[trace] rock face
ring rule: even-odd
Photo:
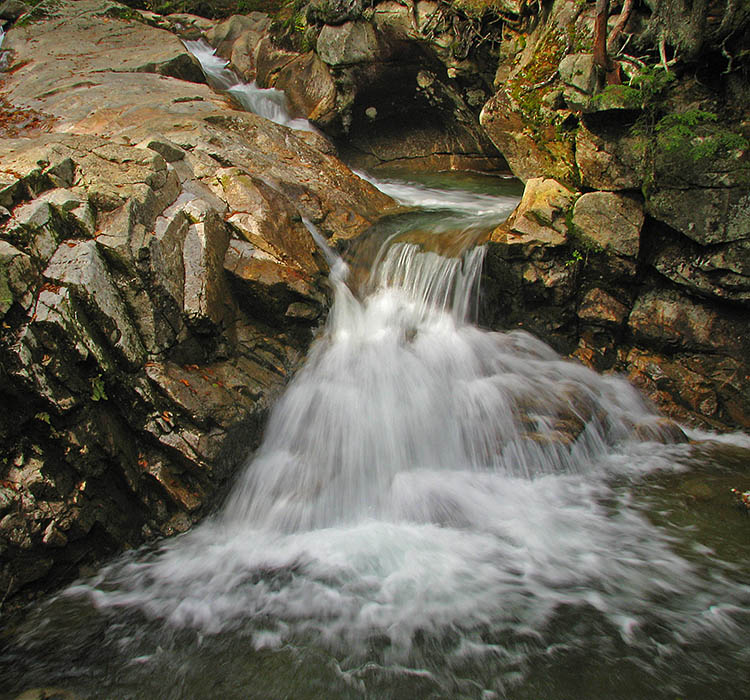
[[[530,179],[521,203],[506,223],[492,234],[485,268],[483,322],[496,328],[522,327],[546,339],[557,349],[598,370],[624,372],[665,413],[685,423],[716,429],[750,427],[749,360],[746,351],[750,330],[740,279],[730,274],[729,265],[740,271],[739,259],[732,264],[717,253],[705,260],[669,240],[678,240],[676,232],[666,233],[644,216],[643,207],[636,196],[610,192],[574,193],[552,180]]]
[[[594,6],[566,0],[555,0],[535,22],[505,28],[493,94],[483,107],[480,121],[517,176],[528,182],[526,196],[508,225],[493,235],[486,277],[486,323],[500,327],[523,325],[594,368],[625,372],[665,411],[682,420],[716,428],[748,428],[750,365],[741,347],[750,341],[747,319],[750,155],[750,137],[746,120],[750,94],[737,86],[737,76],[748,64],[738,56],[748,48],[748,16],[727,6],[725,16],[696,7],[679,31],[672,2],[649,2],[650,17],[636,7],[628,17],[610,18],[608,52],[613,63],[609,76],[595,61],[593,47]],[[524,214],[525,202],[536,193],[541,178],[554,178],[575,195],[551,221]],[[660,45],[673,47],[675,74],[656,61]],[[654,57],[648,67],[628,55],[636,50]],[[733,46],[717,64],[722,40]],[[740,25],[744,28],[731,41],[725,33]],[[613,28],[624,19],[619,35]]]
[[[204,84],[202,74],[177,37],[104,0],[55,3],[39,21],[10,29],[4,44],[9,72],[3,76],[2,96],[5,107],[45,116],[43,122],[30,122],[0,144],[0,360],[0,427],[0,587],[7,603],[75,576],[80,567],[124,546],[136,546],[149,537],[186,530],[221,493],[223,483],[258,441],[266,412],[299,362],[327,308],[326,263],[303,218],[333,241],[353,236],[397,205],[293,131],[233,108]]]
[[[394,2],[381,3],[371,9],[354,3],[311,3],[306,10],[285,21],[303,33],[257,39],[251,28],[232,41],[231,62],[247,78],[246,64],[255,66],[252,75],[261,86],[278,88],[286,92],[293,114],[310,119],[343,149],[348,160],[361,167],[398,166],[408,163],[410,168],[448,168],[505,169],[505,162],[478,123],[477,112],[488,93],[487,79],[481,78],[477,65],[465,60],[457,62],[449,47],[457,41],[455,29],[438,4],[423,1],[415,4],[414,10]],[[243,18],[232,18],[207,36],[223,55],[229,56],[226,41],[230,23],[248,22]]]

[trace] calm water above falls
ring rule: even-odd
[[[515,200],[504,196],[392,181],[376,182],[391,195],[426,211],[391,223],[373,234],[380,242],[367,278],[351,284],[346,264],[331,254],[336,303],[305,365],[272,413],[262,446],[248,463],[222,510],[188,534],[124,556],[40,606],[16,629],[6,631],[0,659],[0,699],[34,686],[61,686],[84,698],[592,698],[744,698],[749,682],[750,522],[731,507],[729,486],[748,487],[749,438],[740,435],[667,446],[636,437],[658,419],[629,384],[563,360],[528,333],[488,333],[470,322],[484,250],[469,243],[508,214]],[[454,242],[445,258],[428,237]]]

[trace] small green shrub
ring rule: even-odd
[[[92,378],[91,382],[92,390],[91,396],[91,400],[97,402],[101,400],[109,400],[105,390],[104,382],[101,375],[97,375],[96,377]]]

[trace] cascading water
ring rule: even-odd
[[[184,41],[186,48],[198,59],[209,82],[214,88],[227,92],[245,109],[276,123],[284,125],[297,130],[314,131],[312,125],[305,119],[295,119],[290,116],[286,108],[286,98],[283,92],[272,88],[268,89],[259,88],[255,82],[243,83],[232,70],[227,67],[229,62],[215,55],[215,50],[203,39],[192,41]]]
[[[745,643],[750,595],[745,562],[730,563],[672,521],[677,510],[667,484],[712,454],[708,448],[643,442],[636,427],[659,420],[629,384],[562,359],[526,332],[490,333],[471,323],[484,250],[471,244],[476,235],[458,236],[464,248],[444,257],[412,223],[410,231],[389,231],[366,281],[352,290],[346,264],[329,250],[335,299],[328,321],[302,369],[272,412],[262,446],[247,464],[223,510],[197,528],[152,550],[128,554],[44,605],[18,634],[17,651],[0,664],[21,666],[45,683],[65,682],[82,697],[145,698],[348,697],[607,698],[744,697],[750,659]],[[412,205],[442,211],[436,234],[491,226],[510,213],[511,200],[392,182],[376,182]]]
[[[248,465],[221,512],[183,537],[163,543],[157,551],[127,555],[51,602],[28,636],[51,635],[50,621],[69,605],[86,619],[96,614],[106,625],[107,668],[118,667],[112,698],[135,686],[133,697],[218,697],[256,697],[572,697],[565,667],[599,664],[592,687],[578,688],[574,697],[672,698],[715,673],[703,651],[706,644],[722,649],[724,668],[743,668],[750,592],[731,565],[696,560],[672,530],[655,527],[632,496],[636,484],[654,470],[674,471],[692,448],[643,443],[634,436],[633,426],[657,419],[625,380],[601,376],[562,358],[525,332],[491,333],[468,321],[484,254],[481,246],[447,258],[393,236],[385,244],[359,298],[347,285],[347,265],[333,258],[334,303],[325,331],[314,345],[307,362],[272,413],[263,444]],[[155,680],[166,667],[181,680],[171,695]],[[624,678],[625,690],[620,696],[597,673]],[[234,669],[229,676],[213,668],[217,654]],[[553,681],[537,686],[542,669]]]

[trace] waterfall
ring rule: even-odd
[[[642,439],[660,419],[624,378],[600,375],[562,357],[525,331],[491,332],[474,324],[486,233],[514,207],[514,199],[360,175],[415,211],[371,232],[378,245],[363,279],[352,279],[365,262],[337,256],[309,222],[305,222],[329,261],[335,302],[307,360],[272,411],[260,449],[248,458],[222,509],[186,534],[122,556],[48,603],[28,624],[20,651],[6,663],[37,669],[59,654],[73,661],[61,674],[84,687],[83,697],[432,697],[590,699],[704,697],[741,698],[747,686],[750,592],[745,564],[708,547],[697,535],[691,500],[669,493],[674,478],[715,458],[694,445],[667,445]],[[277,93],[242,85],[204,43],[188,42],[215,86],[257,93],[278,107],[281,123],[290,124]],[[720,529],[718,551],[734,523],[724,512],[710,527]],[[748,449],[745,438],[724,438],[722,447]]]
[[[629,643],[650,646],[648,624],[658,624],[688,637],[710,624],[729,625],[737,593],[726,590],[725,608],[716,607],[714,594],[694,565],[673,551],[671,535],[654,528],[610,481],[671,467],[684,448],[643,443],[632,433],[635,424],[657,419],[630,384],[614,376],[604,377],[565,359],[526,332],[487,332],[469,321],[483,256],[483,247],[468,248],[459,256],[444,258],[418,244],[388,238],[359,296],[347,284],[347,267],[340,259],[331,267],[335,301],[324,334],[314,343],[307,361],[272,412],[262,445],[246,466],[222,512],[178,540],[165,543],[154,555],[128,558],[102,570],[97,578],[70,588],[68,595],[85,595],[102,610],[135,607],[175,628],[197,628],[210,633],[249,628],[257,648],[275,648],[306,639],[364,660],[374,638],[386,640],[389,662],[408,663],[418,639],[456,637],[442,653],[447,658],[488,654],[500,638],[520,631],[541,636],[563,606],[595,611]]]

